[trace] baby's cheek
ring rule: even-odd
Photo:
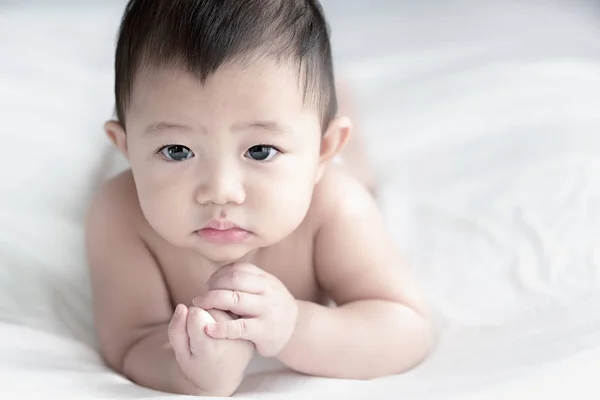
[[[184,224],[185,216],[180,214],[183,210],[182,204],[178,204],[175,198],[160,195],[160,193],[155,194],[147,193],[140,193],[140,205],[143,213],[150,226],[162,237],[169,242],[175,245],[180,245],[184,231],[188,224]]]
[[[286,234],[290,233],[298,227],[304,219],[309,208],[312,191],[312,187],[300,187],[289,185],[291,186],[279,188],[278,193],[273,195],[271,205],[267,210],[270,215],[269,220],[273,221],[278,225],[278,229],[282,231]]]

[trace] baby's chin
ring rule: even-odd
[[[261,266],[256,264],[259,257],[257,257],[261,250],[275,245],[289,236],[281,235],[276,237],[258,237],[254,236],[253,239],[245,243],[235,243],[219,244],[204,242],[196,242],[191,249],[215,266],[223,266],[238,262],[254,264],[261,268]]]
[[[256,250],[256,248],[239,245],[218,245],[209,244],[195,249],[202,257],[207,259],[216,264],[225,265],[236,262],[245,261],[250,262],[249,258]]]
[[[196,242],[190,249],[197,253],[200,257],[208,260],[212,263],[217,265],[222,266],[237,262],[243,262],[255,264],[257,260],[257,256],[261,250],[273,246],[282,239],[278,238],[273,240],[264,240],[267,238],[255,238],[246,243],[237,243],[219,244],[204,242]]]
[[[213,263],[226,264],[241,261],[251,262],[249,259],[262,245],[256,237],[251,238],[247,241],[238,243],[215,243],[204,240],[196,235],[191,235],[191,237],[181,238],[172,242],[175,246],[183,249],[190,250],[201,258],[207,259]]]
[[[189,250],[197,254],[201,258],[206,259],[212,263],[221,265],[225,265],[236,262],[244,262],[253,263],[254,257],[261,249],[271,247],[287,237],[287,234],[279,232],[279,235],[265,236],[253,233],[244,240],[232,243],[217,243],[207,240],[196,233],[189,234],[173,235],[174,232],[168,232],[174,236],[165,235],[161,235],[165,240],[175,247],[182,249]]]

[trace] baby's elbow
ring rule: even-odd
[[[413,338],[409,346],[410,351],[407,351],[410,355],[406,363],[400,363],[400,369],[403,374],[419,366],[429,358],[435,349],[436,338],[433,320],[430,315],[423,315],[419,314],[414,331]]]
[[[115,372],[129,379],[132,379],[132,369],[134,369],[134,361],[131,356],[132,350],[137,343],[136,342],[118,345],[115,343],[110,342],[101,347],[100,354],[106,366]]]
[[[106,366],[116,373],[120,374],[124,374],[124,370],[125,358],[123,354],[114,350],[112,351],[108,349],[100,349],[100,355],[103,362]]]
[[[425,316],[413,309],[412,318],[405,318],[403,323],[398,326],[398,330],[396,334],[395,344],[392,351],[388,351],[389,369],[385,375],[397,375],[406,373],[418,367],[430,357],[435,348],[436,338],[433,321],[429,315]],[[403,339],[397,340],[399,334]]]

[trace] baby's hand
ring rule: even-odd
[[[211,310],[211,314],[200,308],[192,307],[188,308],[180,304],[175,311],[169,326],[169,340],[174,350],[177,361],[185,377],[190,382],[204,394],[214,396],[229,396],[233,394],[243,379],[244,372],[254,353],[254,346],[252,342],[245,340],[220,340],[212,338],[205,333],[205,326],[217,321],[224,322],[232,319],[228,314],[218,310]]]
[[[240,263],[222,267],[213,274],[208,283],[209,291],[205,294],[194,299],[194,304],[207,310],[213,309],[226,310],[238,315],[242,318],[228,321],[218,321],[207,326],[207,333],[214,338],[245,339],[252,341],[256,346],[257,351],[264,357],[274,357],[282,350],[290,339],[294,331],[298,312],[298,307],[295,299],[280,280],[253,265]]]

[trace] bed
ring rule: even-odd
[[[236,398],[334,398],[473,399],[540,398],[547,395],[597,399],[600,394],[600,225],[600,14],[594,1],[491,1],[323,0],[332,28],[337,72],[353,87],[358,123],[380,184],[379,199],[393,236],[422,281],[434,310],[438,340],[432,356],[409,373],[370,381],[352,381],[307,377],[287,371],[270,360],[254,359]],[[178,397],[141,388],[106,368],[97,353],[91,314],[91,295],[83,248],[83,226],[87,202],[103,180],[125,167],[102,133],[102,123],[112,115],[112,61],[116,32],[125,1],[0,1],[0,136],[2,140],[0,202],[0,399],[49,398],[173,399]]]

